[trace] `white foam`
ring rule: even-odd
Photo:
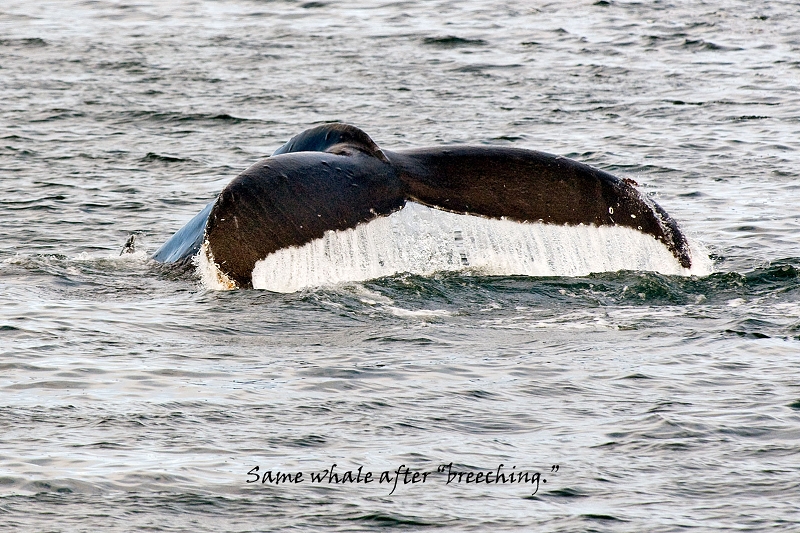
[[[208,289],[213,290],[230,290],[236,288],[236,284],[220,271],[213,258],[208,246],[208,241],[205,241],[202,245],[198,254],[193,258],[193,262],[196,268],[196,274],[200,277],[202,285]]]
[[[405,208],[387,217],[382,217],[345,231],[327,231],[323,237],[301,246],[282,249],[257,262],[252,274],[253,287],[278,292],[294,292],[305,288],[372,279],[402,273],[429,275],[436,272],[464,270],[486,275],[581,276],[596,272],[625,270],[652,271],[670,275],[708,275],[711,271],[711,261],[696,244],[692,248],[693,267],[685,270],[665,246],[651,236],[626,227],[590,226],[559,226],[540,223],[523,223],[450,213],[409,202]],[[201,252],[199,271],[207,288],[230,289],[232,285],[207,257],[207,246]]]

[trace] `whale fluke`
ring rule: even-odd
[[[541,152],[514,148],[465,146],[461,147],[412,150],[397,154],[389,152],[391,160],[400,169],[407,196],[429,206],[463,214],[475,214],[493,218],[503,217],[521,222],[539,222],[564,225],[626,226],[651,235],[664,243],[686,269],[691,267],[688,243],[675,222],[665,211],[641,194],[627,182],[607,173],[567,158]]]
[[[685,270],[692,266],[689,244],[675,221],[658,205],[638,191],[631,182],[570,159],[538,151],[503,147],[451,146],[397,151],[381,150],[365,132],[347,124],[327,124],[304,131],[276,150],[272,156],[253,165],[228,184],[216,198],[157,251],[152,258],[164,262],[184,262],[198,254],[205,242],[205,252],[220,273],[240,287],[251,287],[254,265],[280,250],[299,247],[324,237],[327,232],[347,231],[403,209],[409,201],[441,211],[528,224],[625,228],[648,235],[660,242]]]

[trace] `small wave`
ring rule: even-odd
[[[48,43],[44,39],[38,38],[23,38],[19,39],[0,39],[0,46],[21,47],[27,47],[36,48],[48,46]]]
[[[471,64],[458,67],[454,68],[450,71],[456,72],[471,73],[477,73],[479,74],[486,70],[501,69],[505,69],[518,68],[523,65],[517,64]]]
[[[34,117],[30,119],[30,123],[40,123],[60,120],[82,118],[86,116],[84,112],[71,109],[59,108],[54,108],[47,110],[43,110],[37,113]]]
[[[720,45],[700,39],[697,40],[685,39],[683,43],[680,47],[681,48],[692,50],[709,51],[740,51],[744,49],[738,47],[731,47]]]
[[[44,274],[71,283],[77,280],[87,281],[98,275],[116,276],[122,271],[139,270],[150,262],[148,256],[144,250],[128,253],[121,255],[116,250],[105,254],[91,254],[87,252],[81,252],[74,255],[50,254],[16,254],[0,261],[0,268],[7,268],[24,271],[30,274]]]
[[[362,514],[346,518],[348,520],[367,523],[377,527],[388,528],[428,527],[438,525],[432,522],[426,521],[420,518],[409,516],[403,516],[395,514],[387,514],[379,512]]]
[[[450,48],[474,46],[484,46],[488,44],[488,42],[482,39],[471,39],[454,36],[447,36],[443,37],[428,37],[423,39],[423,44],[433,46],[444,48]]]
[[[247,123],[269,123],[268,121],[234,116],[226,113],[190,113],[170,112],[148,111],[140,110],[138,111],[127,111],[120,113],[126,120],[130,118],[139,119],[143,119],[157,122],[174,123],[209,122],[236,124]]]
[[[164,163],[187,162],[191,162],[192,160],[187,158],[183,158],[165,155],[158,154],[153,152],[149,152],[139,161],[146,162],[160,162]]]

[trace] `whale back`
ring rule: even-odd
[[[208,217],[217,199],[215,199],[196,215],[185,225],[179,230],[158,249],[152,257],[154,260],[166,263],[175,263],[184,264],[191,260],[199,251],[203,243]]]
[[[331,123],[318,126],[307,130],[297,135],[274,152],[273,156],[283,154],[301,152],[323,152],[347,154],[352,148],[372,156],[384,162],[388,162],[383,152],[371,138],[362,130],[352,125],[337,123]]]

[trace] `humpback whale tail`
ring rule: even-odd
[[[152,257],[161,262],[185,262],[197,255],[216,271],[224,286],[257,287],[286,290],[344,280],[360,280],[407,271],[422,273],[471,267],[488,273],[564,275],[580,275],[599,270],[648,269],[687,274],[694,265],[690,245],[676,223],[663,209],[641,193],[628,181],[570,159],[536,151],[503,147],[454,146],[397,151],[381,150],[364,131],[346,124],[325,124],[300,133],[266,159],[248,168],[223,189],[220,195],[163,245]],[[614,245],[619,249],[612,257],[593,262],[580,254],[597,254]],[[638,255],[623,247],[640,249]]]

